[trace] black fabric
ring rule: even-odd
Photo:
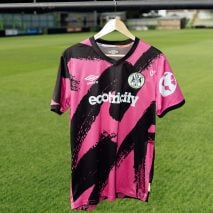
[[[93,47],[82,43],[79,43],[74,45],[70,47],[69,47],[64,51],[63,55],[65,58],[67,62],[68,62],[70,58],[80,59],[84,59],[91,60],[98,59],[102,58],[96,53],[98,52],[94,51]]]
[[[58,105],[51,105],[51,109],[50,110],[60,115],[64,113],[61,111],[60,110],[60,106]]]
[[[144,158],[146,153],[146,149],[147,137],[144,137],[147,133],[149,127],[155,124],[155,118],[153,121],[153,115],[155,111],[155,104],[153,101],[151,104],[140,118],[135,126],[125,138],[117,151],[116,152],[117,147],[116,143],[112,139],[117,136],[114,133],[110,134],[106,131],[100,135],[99,141],[97,141],[97,145],[89,149],[81,158],[72,171],[72,183],[73,199],[77,200],[84,191],[94,184],[96,184],[90,196],[89,200],[98,200],[101,192],[105,185],[108,177],[109,173],[113,166],[119,167],[121,163],[128,155],[133,149],[136,154],[140,153],[139,157],[135,158],[135,162],[134,166],[137,171],[142,163],[142,159]],[[136,153],[136,149],[141,149],[139,150]],[[142,140],[138,140],[138,138],[142,138]],[[140,185],[138,181],[138,188]]]
[[[148,68],[153,61],[155,59],[161,55],[162,53],[161,51],[156,48],[152,46],[150,48],[139,57],[134,65],[136,71],[139,72],[140,72]]]
[[[98,79],[99,84],[95,84],[91,86],[87,93],[81,100],[75,112],[71,121],[71,136],[72,140],[71,142],[73,167],[75,167],[78,154],[80,148],[83,141],[91,127],[91,126],[95,119],[99,114],[102,103],[100,104],[92,105],[88,107],[88,98],[91,96],[95,96],[112,91],[114,91],[122,93],[127,92],[131,92],[131,94],[135,96],[141,88],[137,89],[131,88],[128,83],[128,76],[132,73],[136,72],[135,68],[129,62],[125,62],[121,64],[113,65],[106,69]],[[112,118],[118,121],[122,121],[121,120],[130,106],[130,103],[112,104],[111,102],[109,113]],[[141,59],[142,60],[144,54],[147,60],[143,60],[143,63],[136,62],[138,70],[140,67],[140,72],[144,69],[148,67],[151,61],[155,59],[155,58],[161,53],[150,47],[146,52],[142,54]],[[154,56],[151,54],[154,53]]]
[[[152,101],[148,107],[138,119],[136,125],[128,132],[117,151],[117,144],[115,140],[117,132],[113,133],[105,131],[101,132],[97,141],[94,141],[93,146],[86,151],[80,159],[78,157],[83,142],[91,128],[93,123],[100,112],[103,102],[92,105],[87,104],[90,96],[98,96],[104,93],[113,92],[123,94],[126,92],[134,96],[144,87],[136,89],[129,86],[128,79],[131,74],[137,72],[141,73],[149,67],[155,59],[161,55],[161,51],[151,46],[146,52],[141,53],[134,65],[125,60],[133,54],[138,45],[139,41],[137,37],[134,41],[130,39],[123,41],[108,41],[101,39],[95,40],[94,37],[89,37],[92,46],[80,43],[66,49],[62,55],[53,95],[53,100],[60,104],[58,105],[51,105],[51,111],[55,112],[60,115],[64,112],[60,111],[61,78],[70,78],[70,90],[78,92],[81,85],[80,79],[76,79],[74,75],[69,74],[67,67],[67,63],[71,58],[80,59],[75,62],[81,64],[81,59],[92,60],[102,59],[111,63],[111,66],[107,67],[97,79],[98,83],[91,86],[79,102],[70,122],[70,138],[72,158],[72,166],[71,171],[73,200],[75,201],[89,188],[94,185],[93,189],[88,199],[88,203],[80,207],[86,210],[89,204],[98,204],[101,192],[106,186],[110,171],[114,166],[118,168],[122,162],[128,156],[130,152],[134,152],[134,162],[133,169],[135,174],[136,192],[136,199],[141,197],[141,192],[145,194],[145,160],[147,148],[147,142],[155,140],[155,134],[148,131],[151,126],[155,125],[156,113],[156,102]],[[125,56],[117,60],[110,58],[103,53],[96,42],[107,44],[128,44],[133,42],[133,44]],[[119,124],[132,103],[122,102],[118,104],[110,103],[109,112],[109,116]],[[168,108],[158,116],[163,117],[169,111],[185,104],[185,100],[176,105]],[[154,171],[154,155],[149,176],[149,182],[152,182]]]
[[[55,84],[54,90],[52,96],[52,100],[56,101],[55,102],[60,104],[61,92],[61,86],[62,88],[61,84],[62,78],[69,78],[70,76],[69,77],[69,72],[67,67],[65,58],[62,55],[60,58],[60,62],[58,67],[58,71],[56,79]]]
[[[73,169],[72,174],[72,179],[73,199],[75,200],[87,189],[95,183],[95,186],[89,200],[98,200],[99,196],[98,197],[98,192],[100,191],[104,184],[107,178],[115,160],[117,144],[111,140],[117,135],[104,132],[100,135],[100,139],[95,147],[90,148],[88,152],[84,154],[78,163],[77,167]]]

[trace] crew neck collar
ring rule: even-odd
[[[91,41],[92,46],[94,49],[98,54],[102,58],[109,62],[113,64],[118,64],[125,61],[126,59],[130,57],[135,50],[139,42],[139,38],[137,37],[135,37],[135,40],[129,39],[131,38],[124,40],[105,40],[100,38],[96,40],[95,40],[94,36],[93,36],[88,39]],[[109,57],[105,54],[104,53],[100,48],[96,42],[104,44],[123,45],[133,43],[133,44],[127,53],[126,55],[121,58],[117,60],[113,59],[114,58]]]

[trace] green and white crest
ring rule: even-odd
[[[142,87],[145,81],[145,79],[143,75],[140,73],[136,72],[131,74],[130,74],[128,78],[128,82],[129,86],[130,86],[135,89],[138,89]]]

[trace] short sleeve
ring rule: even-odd
[[[162,55],[158,58],[157,68],[156,89],[156,113],[159,117],[163,117],[168,111],[181,107],[185,102],[185,99],[177,81],[173,72],[171,66],[168,61],[164,54],[160,54]]]
[[[67,66],[66,60],[64,56],[62,55],[60,58],[59,67],[58,65],[58,70],[56,78],[55,85],[52,96],[50,106],[51,111],[52,111],[60,115],[66,111],[70,106],[70,83],[69,72]]]

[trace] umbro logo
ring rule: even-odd
[[[111,49],[113,50],[109,50],[108,53],[114,55],[119,53],[119,51],[117,50]]]
[[[84,78],[87,82],[87,85],[95,84],[99,82],[97,80],[99,76],[94,75],[90,75]]]

